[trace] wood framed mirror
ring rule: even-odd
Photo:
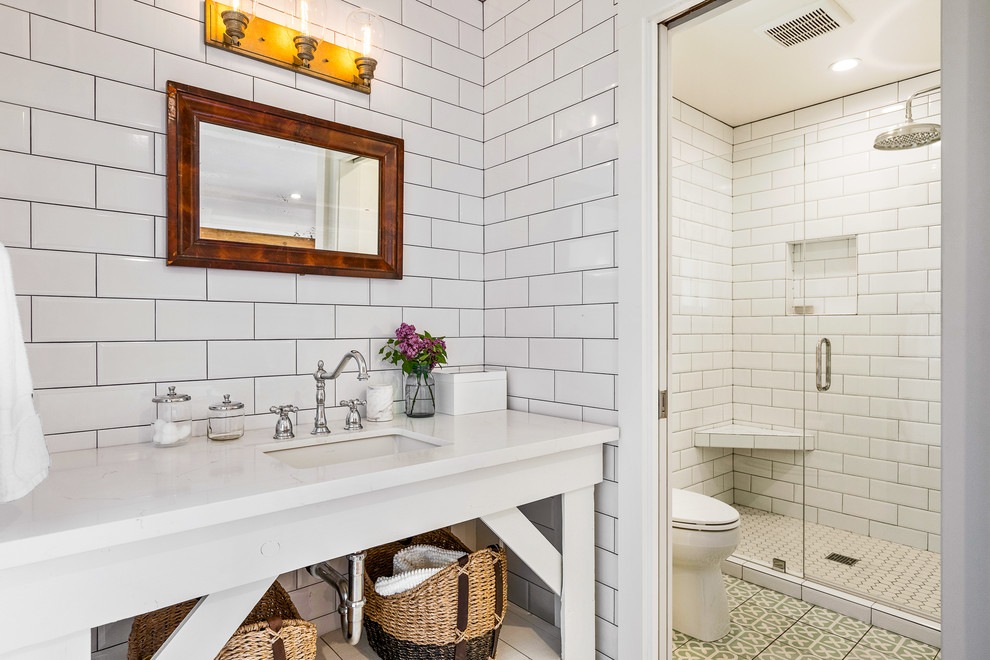
[[[396,138],[173,82],[167,82],[167,146],[168,226],[167,263],[171,265],[400,279],[402,275],[402,224],[403,140]]]

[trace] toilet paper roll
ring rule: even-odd
[[[368,385],[366,398],[367,402],[367,411],[366,420],[380,422],[393,420],[393,387],[390,383],[383,385]]]

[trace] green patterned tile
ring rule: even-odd
[[[727,591],[731,593],[735,592],[749,597],[761,591],[761,587],[734,577],[723,574],[723,580],[726,586]]]
[[[855,644],[854,642],[811,626],[799,622],[780,636],[779,641],[795,648],[809,652],[812,656],[826,660],[842,660]]]
[[[751,597],[747,603],[765,608],[795,619],[801,618],[813,606],[800,600],[772,590],[763,590]]]
[[[858,641],[872,628],[869,624],[821,607],[815,607],[800,619],[801,622],[854,641]]]
[[[723,574],[723,579],[725,583],[729,609],[733,609],[746,601],[751,597],[762,590],[760,587]]]
[[[735,622],[730,622],[729,630],[727,634],[721,638],[712,642],[702,642],[693,638],[689,638],[690,642],[697,642],[747,658],[753,658],[771,643],[776,635],[768,635],[741,625]]]
[[[672,660],[750,660],[755,656],[746,654],[740,654],[717,646],[711,643],[707,643],[696,640],[691,640],[673,651]]]
[[[676,630],[672,630],[672,643],[674,648],[682,645],[691,639],[691,637],[681,632]]]
[[[938,652],[938,649],[914,640],[889,631],[874,627],[860,640],[862,645],[890,654],[901,660],[932,660]]]
[[[861,644],[855,647],[846,657],[846,660],[900,660],[899,656],[893,655],[876,650]]]
[[[780,641],[776,641],[759,655],[756,660],[823,660],[823,659],[809,651],[790,646]]]
[[[746,602],[730,612],[730,620],[744,628],[773,637],[777,637],[793,625],[795,620],[784,615],[762,607]]]

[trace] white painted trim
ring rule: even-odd
[[[561,553],[541,534],[517,507],[480,517],[480,519],[491,531],[510,547],[541,580],[557,595],[561,595],[562,585],[562,566]],[[588,565],[593,567],[594,559]]]
[[[666,387],[666,351],[660,351],[659,319],[666,317],[666,277],[660,278],[660,249],[665,247],[666,225],[659,208],[660,157],[658,27],[661,22],[696,4],[696,0],[623,0],[618,6],[616,36],[619,76],[616,102],[620,158],[616,161],[620,227],[617,240],[620,286],[616,322],[619,340],[619,366],[617,384],[618,417],[621,430],[618,457],[619,499],[618,547],[621,555],[617,601],[620,658],[655,659],[670,655],[668,452],[665,425],[658,424],[657,391]],[[661,599],[661,584],[667,595]]]
[[[562,549],[561,634],[562,660],[594,660],[596,652],[595,597],[595,580],[587,574],[589,567],[594,567],[595,557],[594,532],[595,528],[594,503],[594,487],[589,486],[563,494],[562,500]]]
[[[985,657],[990,644],[990,626],[986,625],[990,586],[990,572],[986,567],[986,551],[990,543],[990,518],[987,514],[987,503],[990,499],[990,416],[986,413],[990,391],[990,274],[990,222],[990,189],[985,182],[990,171],[990,133],[985,110],[990,102],[990,4],[985,0],[944,0],[941,9],[942,53],[942,111],[943,133],[942,160],[943,225],[942,292],[942,378],[942,442],[943,654],[949,660]]]
[[[185,618],[154,655],[152,660],[182,660],[195,657],[211,657],[220,652],[232,635],[277,578],[277,574],[270,579],[265,579],[211,594],[199,600]]]

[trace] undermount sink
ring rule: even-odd
[[[308,468],[333,465],[350,462],[396,455],[445,446],[446,443],[438,439],[398,429],[391,429],[378,432],[365,432],[354,435],[332,436],[321,436],[297,439],[288,446],[282,445],[268,445],[261,448],[262,452],[294,468]]]

